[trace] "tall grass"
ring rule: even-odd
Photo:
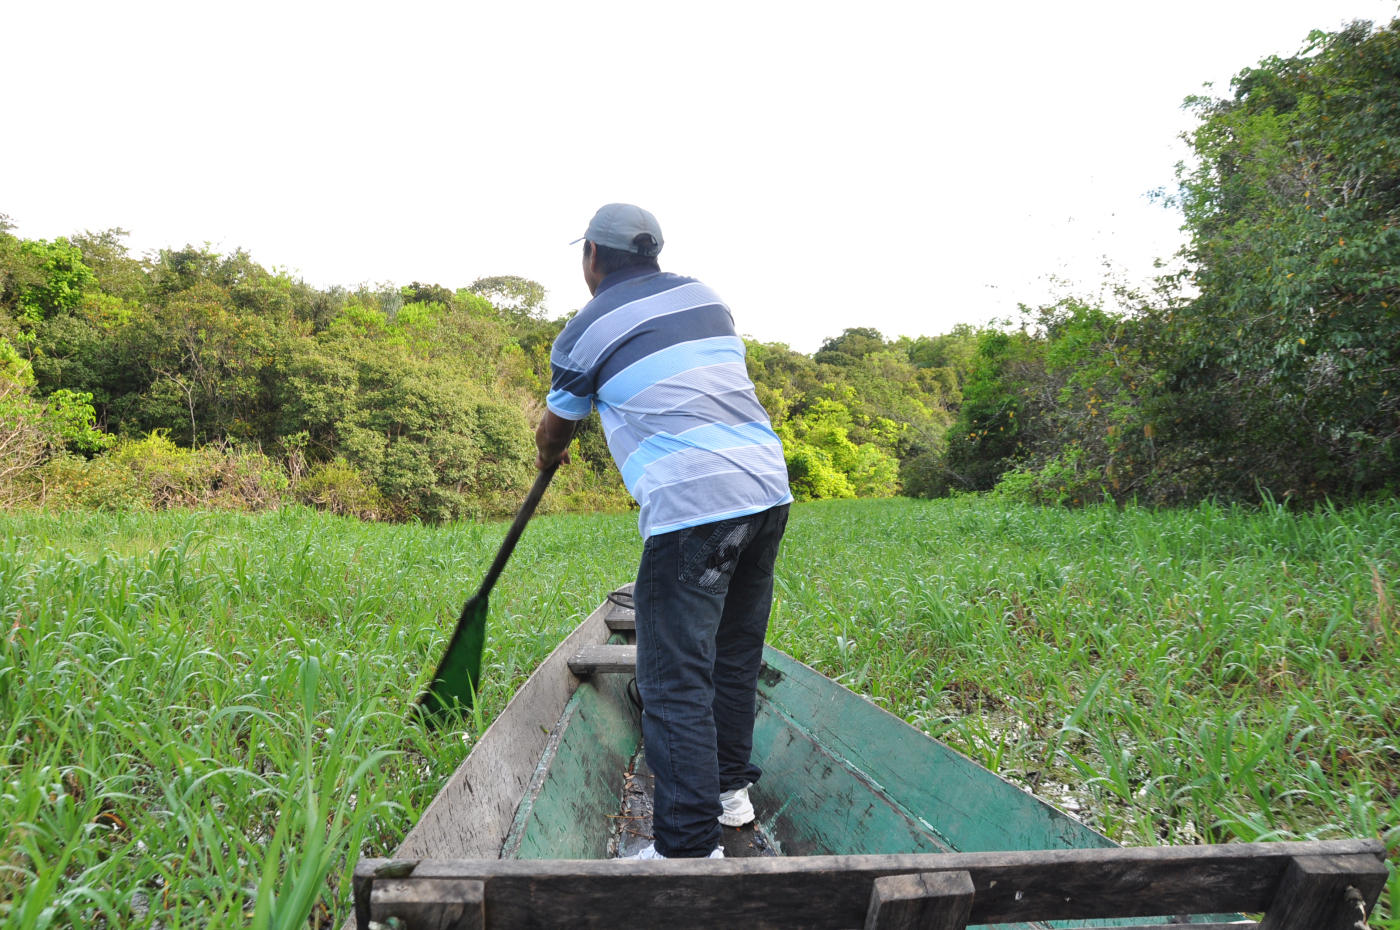
[[[295,509],[263,515],[0,516],[0,832],[0,919],[18,928],[93,922],[134,926],[328,926],[346,914],[353,857],[389,852],[529,671],[611,588],[632,576],[641,547],[631,515],[541,518],[527,533],[494,596],[481,717],[430,737],[405,712],[505,529],[501,525],[379,526]],[[781,559],[771,641],[1011,779],[1028,786],[1126,844],[1185,843],[1296,837],[1379,836],[1400,846],[1396,797],[1400,771],[1400,637],[1394,580],[1400,567],[1400,514],[1378,504],[1295,516],[1283,510],[1050,510],[966,499],[939,502],[852,501],[797,507]]]
[[[127,926],[327,927],[348,913],[348,871],[357,852],[390,851],[529,671],[626,573],[640,550],[633,517],[549,518],[527,532],[494,596],[482,719],[447,732],[426,735],[405,711],[438,656],[462,601],[480,579],[505,528],[466,524],[443,529],[365,524],[302,509],[262,515],[12,516],[0,520],[0,765],[0,922],[22,929],[94,922]]]
[[[1229,509],[1209,505],[1168,511],[1131,508],[1041,509],[982,499],[929,503],[878,501],[810,505],[795,516],[785,544],[770,641],[1003,775],[1053,801],[1120,842],[1136,845],[1377,836],[1400,852],[1400,630],[1394,583],[1400,568],[1400,512],[1392,502],[1296,515],[1280,507]],[[1388,914],[1400,914],[1400,881],[1391,878]]]

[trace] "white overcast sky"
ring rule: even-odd
[[[246,248],[264,265],[293,268],[315,285],[422,281],[460,287],[483,275],[521,274],[546,284],[555,313],[586,303],[574,240],[601,203],[630,200],[655,212],[666,235],[663,268],[703,279],[726,297],[743,332],[810,351],[846,326],[875,326],[888,335],[944,332],[956,322],[980,322],[1047,298],[1055,276],[1092,291],[1107,261],[1138,281],[1180,244],[1179,218],[1144,196],[1171,183],[1189,118],[1179,104],[1209,81],[1223,94],[1233,73],[1267,55],[1296,52],[1311,29],[1396,16],[1396,0],[1160,0],[1156,2],[846,3],[477,3],[30,3],[0,0],[0,65],[9,86],[0,137],[0,207],[26,236],[51,237],[82,229],[127,228],[136,251],[192,242]]]

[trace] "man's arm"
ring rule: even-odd
[[[561,417],[551,411],[546,410],[536,432],[537,453],[536,468],[543,470],[558,461],[563,464],[570,464],[569,446],[579,422]]]

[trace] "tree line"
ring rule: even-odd
[[[1023,311],[1021,319],[930,336],[887,338],[872,328],[849,328],[807,355],[780,343],[749,342],[749,373],[785,447],[792,488],[797,499],[990,492],[1043,503],[1081,504],[1105,499],[1174,503],[1210,497],[1336,499],[1395,493],[1400,484],[1400,153],[1400,25],[1313,33],[1298,56],[1268,59],[1236,76],[1230,97],[1188,100],[1198,119],[1169,204],[1182,210],[1189,244],[1148,290],[1117,289],[1111,302],[1075,297]],[[548,349],[567,317],[549,318],[541,285],[516,277],[485,278],[454,290],[435,284],[317,288],[246,255],[190,246],[133,257],[119,229],[48,240],[20,238],[0,220],[0,498],[62,507],[269,506],[288,499],[366,517],[438,521],[508,512],[531,478],[531,428],[549,387]],[[558,478],[555,508],[626,507],[629,503],[594,416],[578,434],[576,462]]]
[[[1120,293],[1120,312],[1073,298],[1028,314],[1024,328],[981,335],[944,461],[949,485],[1068,502],[1131,497],[1165,503],[1209,497],[1340,500],[1400,490],[1400,140],[1400,24],[1399,20],[1379,29],[1361,21],[1334,33],[1314,32],[1298,56],[1266,59],[1234,78],[1231,97],[1190,99],[1199,122],[1187,138],[1195,157],[1179,168],[1176,195],[1189,237],[1175,274],[1163,274],[1150,294]]]

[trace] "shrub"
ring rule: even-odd
[[[18,354],[8,340],[0,338],[0,506],[10,506],[28,498],[33,493],[20,481],[43,460],[45,453],[45,437],[41,427],[42,409],[29,393],[34,380],[29,366]]]
[[[38,499],[47,506],[59,510],[75,508],[118,512],[152,510],[152,496],[138,474],[110,455],[88,460],[76,455],[62,454],[51,459],[32,474],[30,483]]]
[[[193,451],[176,445],[162,430],[140,439],[120,442],[111,452],[88,461],[71,454],[59,454],[35,472],[34,479],[44,503],[57,508],[72,507],[117,511],[193,507],[238,510],[262,510],[277,506],[289,484],[285,471],[260,451],[208,446]]]
[[[369,347],[341,342],[336,350],[307,352],[296,360],[288,383],[290,424],[306,432],[313,447],[337,449],[348,463],[372,480],[386,501],[392,502],[405,515],[436,522],[513,510],[530,478],[535,446],[521,407],[495,398],[471,383],[450,359],[416,359],[401,346],[385,343]]]
[[[57,391],[44,402],[32,396],[35,381],[31,367],[7,339],[0,338],[0,506],[11,506],[42,495],[42,484],[35,485],[33,472],[48,458],[65,450],[95,452],[107,447],[110,438],[94,428],[95,415],[91,394]]]
[[[796,500],[809,500],[848,497],[892,497],[898,490],[899,475],[897,459],[873,443],[856,443],[851,440],[852,414],[846,406],[836,401],[823,399],[811,405],[806,412],[779,425],[777,432],[783,441],[791,488]]]
[[[292,490],[294,498],[303,503],[340,515],[352,516],[369,520],[382,519],[391,513],[382,495],[369,477],[341,458],[315,466],[306,477],[297,482]]]
[[[837,469],[828,453],[799,441],[784,442],[784,453],[788,471],[790,487],[795,499],[800,502],[813,500],[854,497],[855,493],[845,475]]]
[[[992,491],[997,496],[1037,504],[1054,504],[1076,506],[1102,501],[1106,495],[1111,496],[1101,471],[1091,466],[1081,449],[1071,448],[1064,450],[1037,468],[1022,466],[1014,468],[1004,473]]]

